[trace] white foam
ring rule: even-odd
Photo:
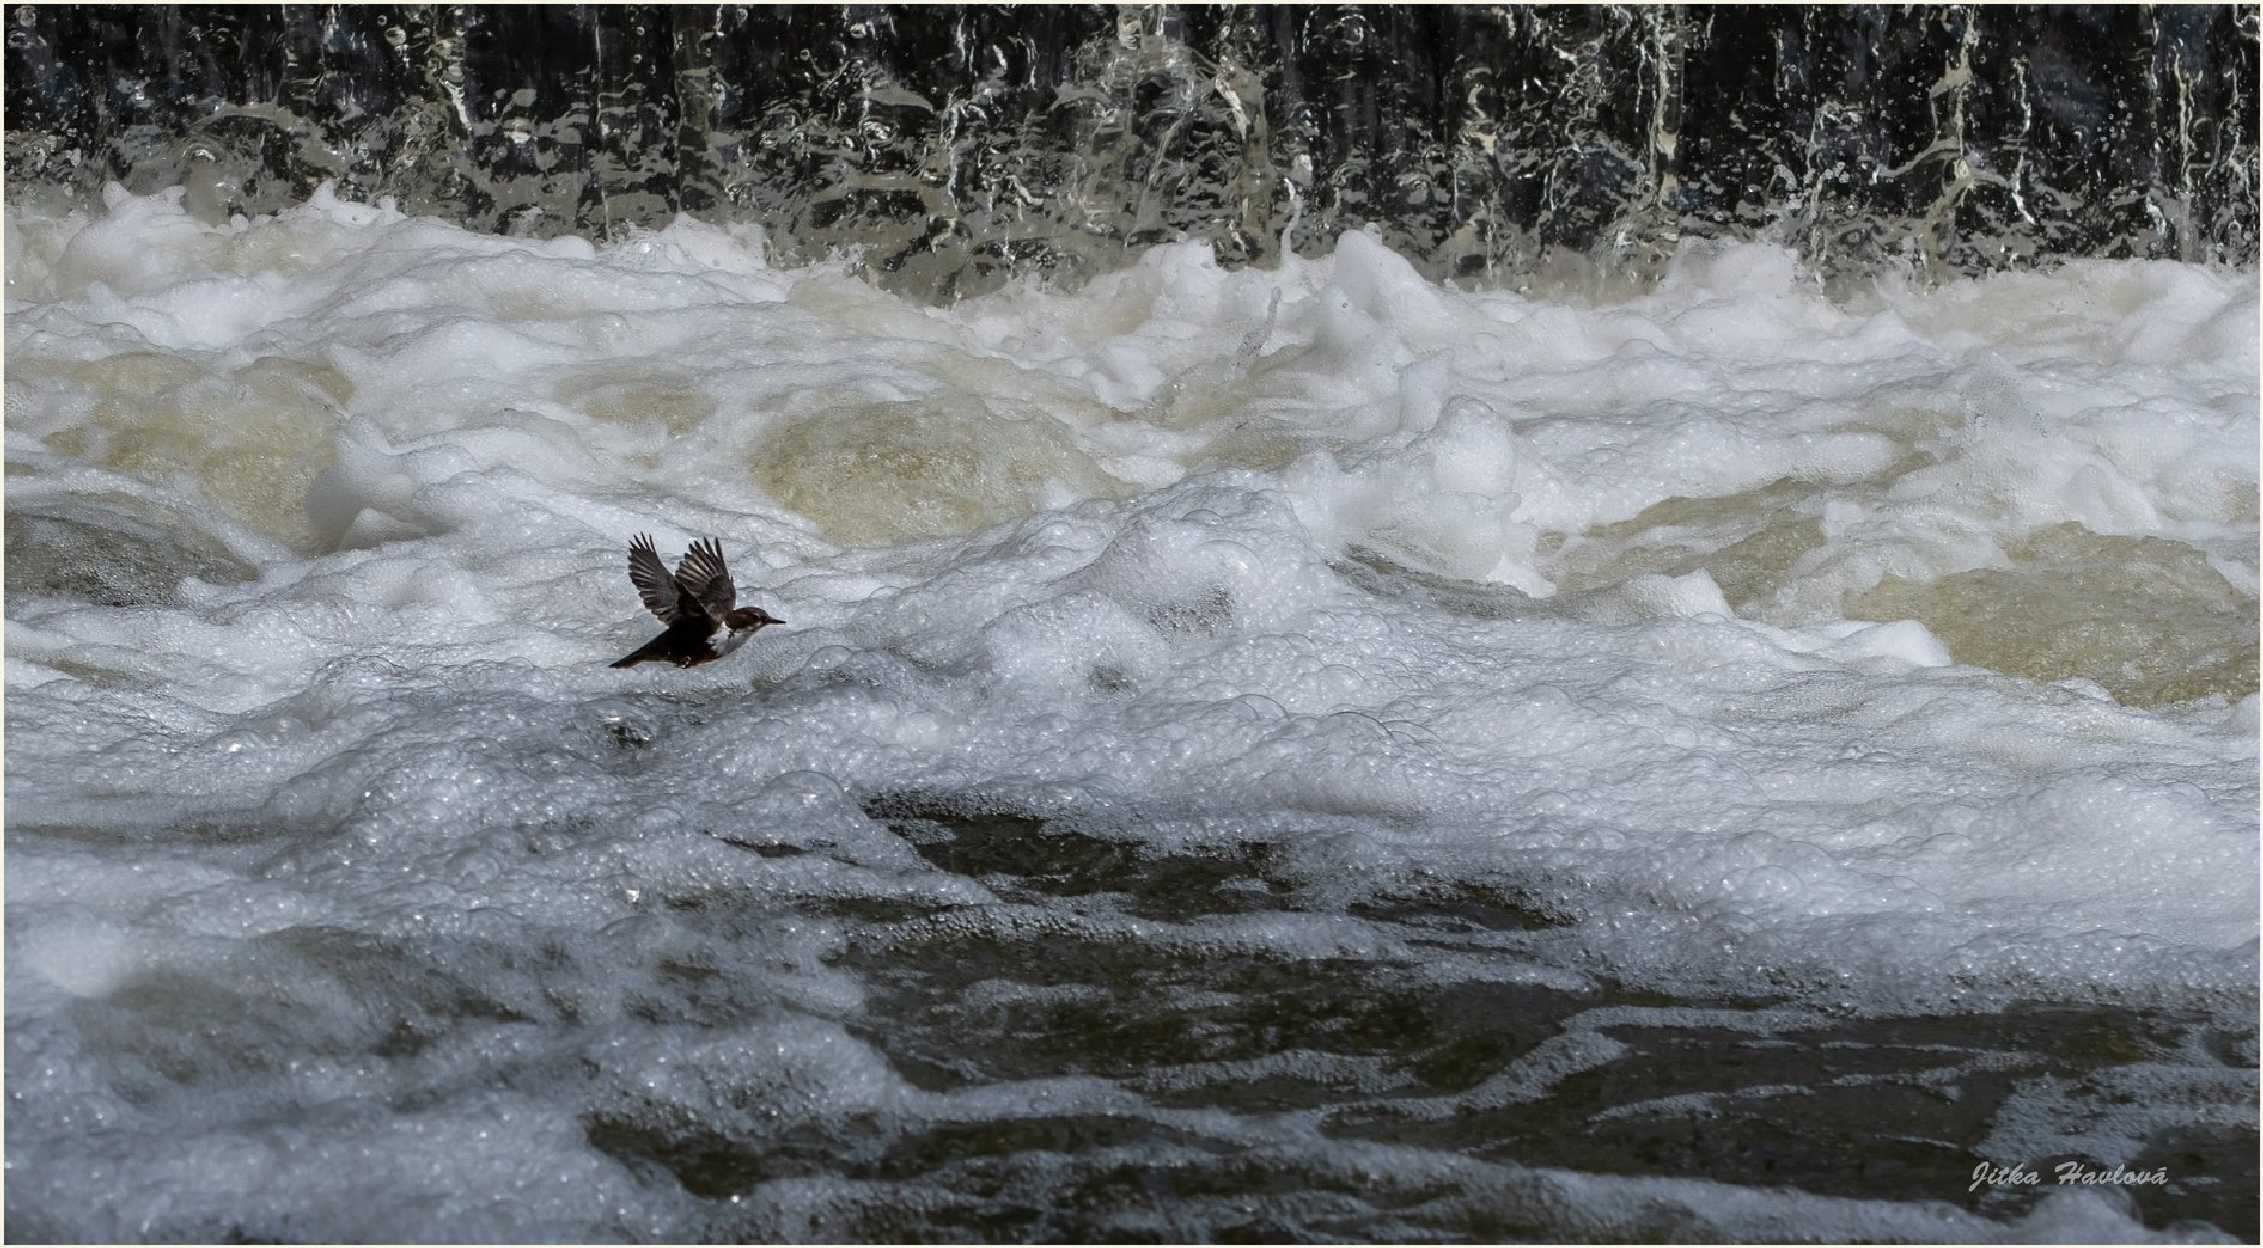
[[[1171,924],[1041,905],[1016,920],[1108,940],[1275,956],[1431,959],[1349,913],[1409,879],[1517,880],[1564,923],[1532,977],[1601,975],[1678,992],[1789,991],[1857,1009],[1986,1005],[2020,994],[2212,1001],[2252,991],[2257,954],[2256,696],[2227,675],[2173,706],[2115,702],[2117,652],[2044,680],[1973,667],[1949,621],[1852,616],[1847,600],[1887,583],[2026,566],[2029,537],[2055,524],[2181,544],[2253,612],[2257,440],[2253,281],[2172,264],[2110,263],[1826,303],[1776,248],[1693,245],[1656,292],[1605,308],[1437,287],[1366,235],[1273,271],[1225,272],[1201,248],[1161,247],[1073,295],[1020,289],[944,311],[906,306],[831,266],[769,269],[759,233],[685,221],[613,246],[490,238],[325,195],[276,217],[207,227],[167,196],[112,195],[102,215],[8,221],[10,501],[123,493],[180,508],[259,575],[128,607],[9,595],[10,1017],[55,1073],[31,1119],[62,1133],[64,1092],[131,1066],[69,1003],[130,997],[154,1029],[243,991],[368,1039],[331,963],[265,952],[310,930],[453,949],[446,971],[527,1017],[603,1019],[642,1069],[704,1070],[708,1046],[774,1035],[809,1112],[934,1113],[834,1024],[768,1022],[725,1042],[639,1029],[637,997],[686,998],[654,965],[693,964],[785,1014],[854,1015],[870,985],[827,963],[856,933],[793,909],[811,900],[1005,909],[990,884],[937,868],[858,807],[872,793],[974,791],[1148,848],[1268,842],[1310,913]],[[574,1133],[566,1104],[493,1092],[525,1140],[490,1154],[466,1109],[426,1110],[352,1134],[362,1151],[304,1157],[454,1203],[449,1236],[624,1235],[671,1223],[600,1166],[546,1172],[528,1160]],[[622,575],[625,539],[720,537],[750,602],[787,620],[723,664],[607,669],[654,632]],[[243,1177],[301,1146],[222,1126],[170,1180],[186,1204],[127,1203],[92,1234],[218,1234]],[[264,1094],[297,1106],[383,1091],[344,1069],[298,1075]],[[734,942],[689,933],[667,907],[712,898],[753,914]],[[270,1234],[355,1235],[352,1183]],[[710,1120],[721,1094],[655,1074],[639,1092]],[[2133,1225],[2069,1197],[2036,1212],[2119,1233]],[[1543,1053],[1510,1077],[1539,1087],[1595,1054]],[[481,1162],[454,1173],[414,1168],[435,1140]],[[1978,1234],[1946,1213],[1908,1233]],[[96,1097],[109,1121],[158,1113]]]

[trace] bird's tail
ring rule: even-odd
[[[658,642],[648,644],[609,665],[609,667],[617,669],[633,667],[639,663],[657,658]]]

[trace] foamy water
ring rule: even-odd
[[[1772,1028],[1899,1012],[1962,1015],[2034,1000],[2252,1017],[2257,961],[2257,302],[2254,278],[2165,263],[2076,262],[2057,272],[1826,301],[1780,249],[1693,245],[1655,294],[1623,302],[1439,288],[1364,235],[1276,271],[1222,271],[1202,248],[1164,247],[1073,295],[1023,290],[936,311],[876,292],[841,265],[769,269],[758,231],[685,222],[618,246],[502,239],[332,199],[217,229],[184,214],[176,191],[85,217],[7,219],[7,962],[9,1231],[72,1237],[537,1238],[912,1234],[1105,1168],[1293,1155],[1309,1194],[1263,1195],[1277,1227],[1387,1239],[1431,1224],[1329,1211],[1361,1183],[1440,1192],[1558,1234],[1967,1238],[2143,1235],[2128,1205],[2082,1190],[2002,1213],[1511,1161],[1342,1129],[1383,1102],[1414,1122],[1523,1103],[1615,1058],[1607,1008],[1455,1085],[1312,1041],[1220,1056],[1099,1029],[1049,1061],[999,1057],[1029,1020],[1145,982],[1130,1033],[1224,1008],[1252,975],[1296,975],[1301,998],[1391,986],[1779,1002]],[[671,562],[694,537],[719,537],[748,603],[788,621],[706,668],[605,666],[655,634],[623,574],[626,538],[647,530]],[[2171,1061],[2181,1086],[2228,1078],[2234,1100],[2106,1130],[2047,1081],[2025,1085],[1982,1151],[2005,1162],[2199,1122],[2254,1126],[2252,1021],[2243,1051]],[[1216,1234],[1218,1210],[1181,1191],[1130,1234]],[[1066,1119],[1138,1126],[1076,1149],[1011,1129]],[[1270,1080],[1329,1085],[1325,1105],[1200,1093]],[[927,1031],[905,995],[916,980],[963,1013]],[[1005,1159],[994,1190],[950,1170],[968,1152]],[[950,1164],[899,1162],[914,1137]]]

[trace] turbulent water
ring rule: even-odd
[[[1941,276],[2033,267],[2078,254],[2254,267],[2258,243],[2255,5],[1174,5],[16,5],[0,53],[7,131],[0,169],[14,202],[92,202],[111,179],[141,193],[183,184],[191,214],[215,223],[280,210],[330,181],[345,194],[495,232],[608,238],[685,213],[764,226],[774,261],[862,248],[877,285],[942,303],[1035,276],[1072,285],[1157,242],[1206,242],[1229,264],[1326,255],[1345,230],[1369,229],[1426,275],[1511,284],[1591,265],[1602,284],[1647,288],[1683,238],[1758,238],[1789,245],[1815,275],[1856,283],[1881,270]]]
[[[1441,287],[1359,232],[1324,257],[1231,272],[1200,246],[1163,246],[1072,294],[1018,287],[937,310],[874,289],[843,264],[771,268],[759,229],[683,221],[612,245],[499,238],[321,194],[273,217],[206,224],[173,192],[7,221],[7,1231],[14,1238],[2253,1238],[2257,963],[2257,299],[2254,275],[2134,260],[1825,299],[1791,253],[1761,245],[1685,245],[1654,292],[1618,302]],[[625,578],[625,541],[647,530],[668,555],[718,537],[749,603],[787,621],[709,667],[606,667],[657,632]],[[2163,1168],[2164,1184],[2058,1188],[2047,1164]],[[2041,1186],[1968,1186],[1979,1162],[2045,1168]]]

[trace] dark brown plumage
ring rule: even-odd
[[[736,590],[719,544],[713,538],[694,542],[672,576],[668,575],[650,535],[638,534],[629,543],[628,574],[645,606],[667,627],[660,636],[610,666],[623,669],[647,661],[670,661],[681,667],[699,665],[726,656],[762,628],[783,622],[759,608],[736,608]]]

